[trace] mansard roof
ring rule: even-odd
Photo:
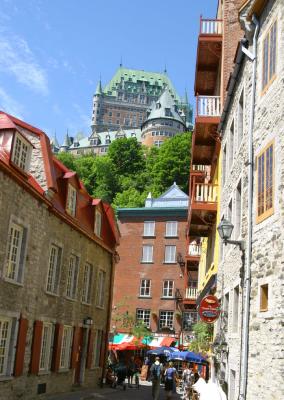
[[[46,204],[51,212],[78,231],[110,252],[113,253],[119,240],[119,232],[116,225],[115,217],[110,205],[102,201],[101,206],[104,211],[102,227],[102,239],[96,237],[94,233],[94,208],[93,199],[88,193],[76,173],[71,171],[52,155],[50,143],[46,134],[42,131],[6,113],[0,111],[0,169],[10,176],[14,181],[41,202]],[[27,172],[15,167],[11,160],[13,142],[12,138],[16,131],[26,138],[32,140],[32,146],[36,148],[36,160],[42,159],[44,170],[38,168],[37,172],[31,169]],[[77,198],[76,218],[71,217],[66,211],[67,187],[70,182],[80,193]],[[41,174],[41,178],[37,177]]]
[[[105,87],[103,91],[107,95],[116,96],[117,92],[117,88],[121,81],[130,82],[137,84],[139,80],[139,82],[145,82],[146,85],[152,88],[148,90],[152,90],[157,89],[158,92],[153,94],[158,96],[166,85],[176,102],[180,102],[180,99],[169,78],[165,73],[150,72],[142,70],[128,69],[129,68],[119,67],[115,74],[109,83]],[[128,89],[131,91],[131,88]]]
[[[161,208],[168,207],[188,207],[188,199],[189,199],[188,195],[181,190],[175,181],[174,184],[169,188],[159,197],[155,199],[151,197],[150,193],[145,202],[145,206],[146,208],[151,207],[163,207]]]

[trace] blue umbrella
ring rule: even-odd
[[[206,362],[206,359],[200,355],[193,352],[187,351],[176,351],[174,352],[169,354],[168,358],[169,362],[171,360],[184,361],[196,363],[202,363]]]
[[[169,356],[171,353],[176,352],[177,349],[173,347],[172,347],[163,346],[156,349],[150,350],[147,353],[147,355],[165,356]]]

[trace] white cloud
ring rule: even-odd
[[[26,41],[19,37],[14,35],[7,36],[3,35],[0,38],[0,69],[2,72],[6,72],[13,75],[18,81],[31,89],[45,95],[48,94],[48,83],[46,73],[38,64],[33,54]]]
[[[9,95],[7,93],[4,89],[0,87],[0,109],[12,115],[21,119],[25,119],[23,117],[23,106],[15,100]]]

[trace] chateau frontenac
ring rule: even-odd
[[[101,79],[97,86],[93,99],[91,133],[85,138],[81,133],[71,138],[67,133],[61,147],[55,138],[52,139],[53,152],[64,151],[70,151],[73,155],[92,153],[98,155],[104,155],[112,141],[124,137],[136,137],[138,141],[147,146],[155,146],[160,147],[164,140],[177,134],[192,129],[192,107],[188,104],[187,93],[182,99],[177,93],[167,74],[166,70],[162,73],[149,72],[125,68],[121,65],[109,83],[103,88]]]

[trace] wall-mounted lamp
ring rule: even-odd
[[[83,321],[84,325],[90,326],[93,325],[93,319],[90,317],[86,317]]]
[[[217,228],[220,237],[225,245],[230,244],[238,245],[241,251],[244,252],[245,248],[245,244],[244,241],[242,241],[230,240],[234,226],[231,222],[223,218]]]
[[[177,261],[181,268],[184,268],[185,266],[185,262],[183,258],[181,253],[178,253],[177,257]]]

